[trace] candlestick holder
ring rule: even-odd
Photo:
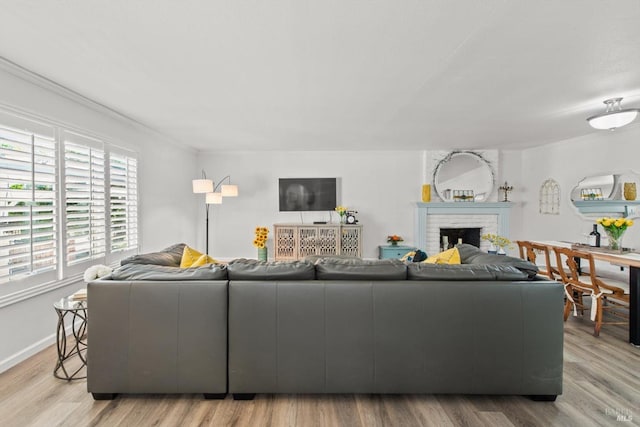
[[[512,191],[513,191],[514,187],[508,185],[507,181],[505,181],[504,185],[499,187],[499,191],[500,190],[504,192],[504,197],[503,202],[508,202],[508,193]]]

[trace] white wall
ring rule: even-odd
[[[625,173],[633,170],[640,173],[640,124],[636,124],[614,131],[603,131],[587,136],[529,149],[522,151],[522,176],[523,190],[521,195],[523,204],[522,227],[517,230],[515,237],[525,239],[565,240],[575,242],[586,242],[586,235],[591,231],[594,221],[580,216],[570,201],[570,192],[583,177],[593,175]],[[561,192],[560,215],[543,215],[539,213],[538,199],[540,186],[547,178],[552,178],[559,183]],[[625,246],[640,248],[640,221],[626,232],[623,242]]]
[[[327,177],[341,178],[341,196],[338,203],[358,211],[358,220],[363,226],[363,257],[377,258],[377,246],[386,244],[386,235],[397,234],[403,237],[408,245],[412,245],[415,204],[421,197],[422,173],[422,152],[410,151],[375,151],[371,152],[345,151],[336,152],[330,151],[297,152],[267,151],[263,152],[234,152],[204,153],[198,158],[208,177],[217,180],[230,173],[233,183],[239,184],[239,198],[225,198],[222,205],[211,205],[210,226],[210,254],[215,258],[256,257],[256,250],[252,245],[254,228],[259,225],[267,226],[272,230],[272,224],[286,222],[312,222],[316,220],[330,221],[329,213],[306,213],[278,212],[278,178]],[[198,248],[204,248],[204,198],[200,196],[199,218]],[[273,240],[271,235],[268,244],[271,258],[273,254]],[[331,218],[337,222],[337,214],[333,213]]]
[[[157,250],[179,241],[195,240],[196,230],[194,226],[196,202],[191,193],[190,182],[196,169],[196,153],[192,150],[181,148],[166,139],[144,127],[98,108],[94,109],[70,96],[64,96],[61,92],[27,76],[19,76],[19,72],[0,63],[0,105],[30,113],[97,134],[109,141],[139,153],[139,183],[141,252]],[[68,295],[80,287],[82,283],[75,283],[35,297],[0,308],[0,371],[4,370],[53,342],[57,319],[52,304],[63,295]],[[0,297],[4,293],[0,287]]]

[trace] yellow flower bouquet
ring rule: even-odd
[[[609,248],[613,250],[622,251],[621,239],[627,228],[633,225],[634,221],[626,218],[618,218],[604,217],[596,220],[596,223],[602,226],[609,239]]]
[[[261,249],[266,247],[266,243],[268,235],[268,228],[264,227],[256,227],[255,232],[255,237],[253,243],[253,245],[257,248]]]
[[[497,252],[500,254],[505,254],[504,248],[511,248],[511,242],[508,238],[495,234],[488,233],[481,236],[481,240],[487,240],[491,245],[489,252],[492,253]]]
[[[255,228],[255,235],[254,239],[253,244],[258,250],[258,261],[267,261],[267,248],[266,244],[269,231],[267,227],[259,227],[261,226]]]

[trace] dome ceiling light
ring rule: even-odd
[[[589,117],[587,120],[592,127],[596,129],[602,129],[615,130],[615,129],[629,124],[635,120],[640,110],[638,109],[622,109],[620,104],[623,97],[618,98],[613,98],[603,101],[606,106],[606,109],[604,113]]]

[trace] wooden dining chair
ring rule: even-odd
[[[593,257],[590,253],[565,248],[553,247],[556,257],[557,265],[568,267],[558,269],[560,276],[565,288],[566,299],[564,311],[564,321],[568,320],[571,310],[576,317],[578,309],[583,314],[585,310],[590,313],[590,319],[595,322],[594,329],[594,335],[598,337],[603,324],[628,324],[629,294],[628,283],[606,280],[597,276],[595,264]],[[612,316],[624,320],[620,321],[604,321],[603,316],[605,312]],[[580,274],[580,265],[588,266],[588,274]],[[590,300],[590,306],[585,305],[585,300]]]
[[[519,254],[521,259],[527,260],[537,265],[539,270],[539,274],[547,277],[553,280],[560,280],[560,277],[555,266],[552,265],[549,247],[545,245],[536,243],[529,241],[516,241],[519,249]],[[537,261],[538,255],[542,255],[544,258],[544,262]]]

